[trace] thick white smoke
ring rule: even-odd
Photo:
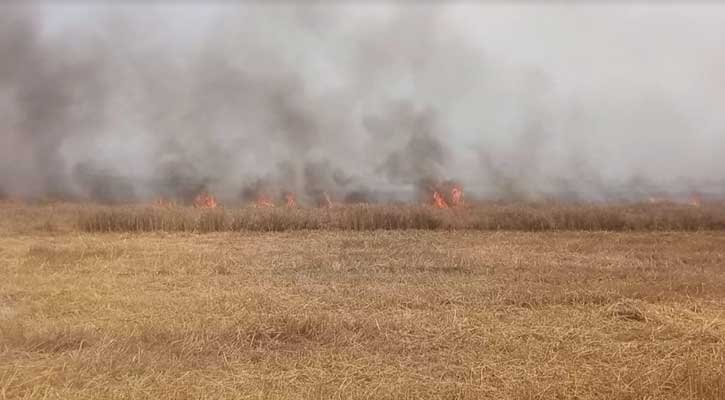
[[[207,5],[110,6],[60,4],[0,5],[0,113],[0,189],[8,196],[63,196],[113,202],[161,195],[186,199],[206,188],[225,200],[245,199],[261,189],[278,193],[288,189],[311,201],[325,190],[340,198],[397,198],[426,180],[458,179],[472,192],[495,197],[534,198],[545,196],[603,199],[638,196],[660,191],[719,191],[724,184],[725,119],[719,109],[724,100],[725,8],[710,6],[513,6],[457,4],[415,6],[401,5]]]

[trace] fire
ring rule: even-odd
[[[193,202],[194,207],[199,208],[216,208],[218,204],[215,197],[206,192],[202,192],[196,196]]]
[[[267,196],[263,194],[257,198],[256,202],[256,206],[259,207],[265,208],[274,207],[275,205],[273,201]]]
[[[297,206],[296,199],[294,193],[288,192],[286,192],[284,196],[285,197],[286,205],[289,208],[294,208]]]
[[[461,185],[449,180],[450,181],[436,182],[429,182],[427,185],[427,192],[426,196],[428,200],[425,202],[432,206],[441,209],[464,207],[464,193]]]
[[[649,197],[647,201],[651,204],[679,204],[681,205],[686,204],[695,207],[701,207],[702,203],[701,197],[699,193],[693,193],[690,197],[686,199],[682,197],[674,197],[670,198],[658,197]]]
[[[433,204],[436,208],[443,209],[449,208],[449,207],[445,200],[441,194],[441,193],[437,191],[433,191]]]
[[[701,203],[701,198],[699,194],[697,193],[696,193],[692,195],[688,203],[690,205],[694,207],[700,207],[702,202]]]
[[[459,186],[454,186],[451,190],[451,205],[454,207],[464,206],[463,191]]]

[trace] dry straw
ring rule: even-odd
[[[138,206],[113,207],[93,206],[78,210],[77,227],[86,232],[125,232],[172,231],[193,232],[318,230],[352,230],[357,231],[380,230],[460,230],[555,231],[688,231],[725,229],[725,205],[713,204],[697,207],[675,204],[652,205],[648,204],[611,205],[542,203],[515,204],[486,203],[462,209],[441,210],[430,207],[403,205],[351,205],[328,209],[246,208],[204,210],[182,207],[164,209]]]

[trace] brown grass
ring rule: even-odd
[[[57,229],[49,234],[38,219],[36,232],[0,231],[0,394],[0,398],[153,399],[285,398],[616,399],[724,399],[725,389],[725,232],[567,232],[393,231],[345,232],[334,230],[286,232],[250,232],[238,226],[235,233],[84,233],[62,223],[61,213],[52,217]],[[215,230],[217,215],[231,216],[227,211],[207,218],[208,230]],[[176,214],[165,214],[158,224],[166,223]]]
[[[70,204],[60,204],[45,206],[27,206],[19,205],[0,207],[0,232],[26,233],[33,232],[65,232],[78,230],[88,232],[194,232],[198,233],[244,231],[278,232],[300,230],[342,230],[359,231],[382,230],[427,230],[540,231],[706,231],[725,230],[725,203],[711,203],[698,207],[673,203],[655,204],[610,204],[526,203],[506,204],[480,203],[467,208],[440,210],[429,207],[406,205],[353,205],[324,209],[255,208],[251,207],[208,210],[185,207],[164,208],[145,206],[105,206]]]
[[[440,229],[541,231],[564,230],[589,231],[688,231],[725,229],[725,204],[715,204],[702,207],[683,205],[652,205],[646,204],[624,205],[548,204],[487,204],[462,209],[440,210],[429,207],[384,205],[356,205],[325,209],[267,209],[247,208],[223,210],[200,210],[188,208],[163,209],[140,207],[96,207],[85,209],[79,213],[78,227],[85,232],[126,232],[173,231],[196,232],[316,230],[400,230],[415,229],[436,230]]]

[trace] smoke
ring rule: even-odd
[[[71,179],[78,186],[77,190],[82,198],[90,200],[94,200],[105,203],[128,202],[136,200],[134,189],[132,183],[125,177],[119,174],[118,172],[92,162],[84,161],[74,165],[71,175]]]
[[[0,113],[5,123],[0,127],[5,137],[2,155],[2,186],[6,186],[9,191],[21,190],[22,194],[43,192],[49,195],[66,196],[72,193],[65,174],[66,161],[59,151],[65,140],[71,137],[86,135],[99,128],[103,117],[106,94],[104,71],[104,49],[98,48],[89,40],[76,46],[69,42],[46,43],[41,36],[39,21],[31,9],[19,8],[6,6],[7,10],[0,15],[0,50],[3,56],[0,62],[0,93],[8,105]]]
[[[227,203],[252,201],[263,194],[277,202],[293,191],[301,203],[318,204],[325,195],[342,202],[413,200],[421,189],[458,182],[474,195],[512,199],[564,198],[580,200],[637,198],[665,191],[723,191],[725,121],[717,107],[725,98],[723,41],[701,37],[725,37],[725,9],[671,9],[653,6],[648,15],[636,7],[559,7],[459,5],[294,6],[281,4],[122,6],[13,4],[0,6],[0,177],[0,191],[5,196],[89,199],[107,203],[146,200],[161,196],[189,203],[200,191],[210,191]],[[674,37],[672,32],[685,25],[693,29]],[[575,33],[587,22],[590,34]]]
[[[398,136],[402,141],[402,146],[391,151],[386,157],[382,164],[378,166],[377,172],[382,173],[390,182],[404,184],[428,178],[439,179],[443,175],[448,152],[441,138],[445,138],[445,133],[435,126],[435,115],[432,110],[425,110],[419,111],[411,110],[409,104],[405,103],[397,107],[391,106],[384,117],[372,116],[362,121],[375,143],[384,142],[386,138]]]

